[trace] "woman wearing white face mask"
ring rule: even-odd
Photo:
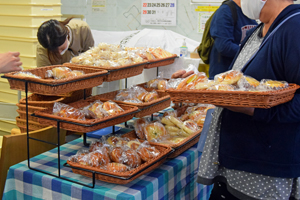
[[[37,67],[54,65],[61,64],[65,63],[70,61],[72,57],[76,56],[83,52],[87,51],[89,48],[94,46],[94,40],[90,29],[86,22],[69,18],[61,22],[56,20],[50,20],[45,22],[39,27],[37,35],[39,43],[37,46],[37,52],[36,56],[37,62]]]
[[[267,109],[250,108],[218,107],[214,112],[199,167],[197,182],[208,185],[214,184],[210,199],[272,199],[289,200],[300,199],[300,155],[300,94],[298,90],[293,99],[289,102]],[[294,5],[292,0],[241,0],[241,7],[244,14],[253,19],[259,19],[262,23],[252,30],[242,44],[231,66],[234,70],[242,70],[245,75],[252,76],[258,80],[269,79],[285,81],[292,83],[300,84],[300,5]]]

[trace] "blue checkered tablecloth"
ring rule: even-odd
[[[153,199],[208,199],[212,186],[207,186],[201,185],[196,182],[196,175],[201,153],[198,152],[195,145],[174,159],[168,159],[162,165],[150,172],[125,185],[113,184],[96,180],[95,188],[90,188],[42,173],[29,169],[27,165],[27,161],[24,161],[11,167],[8,172],[3,197],[4,200],[41,199],[53,199],[57,200],[62,199],[66,200],[71,199],[85,199],[90,200],[97,199],[103,199],[107,200],[114,199],[124,200]],[[76,174],[74,174],[70,168],[62,166],[70,156],[75,154],[80,148],[85,148],[81,137],[60,147],[61,163],[61,176],[68,177],[73,180],[92,185],[91,178]],[[57,158],[57,148],[39,155],[31,159],[31,167],[37,168],[49,172],[53,174],[57,174],[58,159]],[[130,131],[127,129],[121,129],[118,133],[124,133]]]

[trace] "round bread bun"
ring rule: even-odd
[[[109,163],[103,166],[102,168],[109,171],[114,172],[125,172],[129,170],[129,167],[121,163],[117,163],[113,162],[111,163]]]
[[[147,88],[153,88],[157,89],[157,87],[158,79],[154,79],[147,82]]]
[[[115,147],[110,153],[110,157],[111,161],[118,163],[122,163],[123,161],[122,157],[123,149],[120,147]]]
[[[103,143],[99,141],[95,141],[97,142],[93,142],[90,146],[89,151],[92,152],[97,150],[104,145],[103,144]]]
[[[145,162],[146,162],[156,157],[160,154],[159,150],[158,150],[154,147],[142,147],[138,149],[137,152],[139,156],[140,154],[141,159]]]
[[[137,100],[138,99],[143,102],[145,98],[148,93],[149,92],[142,92],[137,96]]]
[[[103,103],[103,109],[107,111],[109,115],[110,114],[111,115],[121,113],[122,111],[119,107],[115,102],[114,102],[107,101]]]
[[[128,142],[127,145],[128,147],[134,150],[136,150],[141,144],[141,143],[135,140],[132,140]]]
[[[136,151],[132,149],[129,149],[123,152],[124,161],[124,164],[129,166],[130,167],[135,168],[141,165],[142,161],[141,162],[141,157],[138,155]]]
[[[217,74],[214,78],[215,82],[218,83],[231,84],[235,84],[243,77],[243,73],[237,70],[232,70],[219,74]]]
[[[167,88],[167,80],[160,80],[158,83],[158,90],[166,90]]]
[[[158,95],[156,92],[150,92],[145,96],[144,101],[144,102],[148,102],[152,101],[156,99],[158,99],[159,96]]]
[[[161,124],[157,122],[153,123],[151,123],[146,125],[144,129],[146,131],[144,132],[146,137],[148,141],[151,141],[155,139],[160,139],[165,136],[167,135],[167,133],[165,127]]]
[[[107,139],[107,143],[112,146],[116,146],[119,141],[122,140],[120,137],[115,136],[111,136]]]
[[[89,160],[90,166],[97,167],[101,166],[102,165],[108,164],[110,161],[110,159],[107,153],[103,153],[98,151],[93,151],[95,152],[91,152],[89,156]]]
[[[77,163],[83,165],[87,165],[88,167],[89,163],[89,157],[87,156],[90,156],[86,153],[81,153],[83,154],[78,155],[75,160],[76,160]]]

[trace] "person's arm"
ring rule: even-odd
[[[9,72],[18,71],[22,70],[20,66],[22,65],[22,62],[21,62],[19,57],[20,53],[18,52],[7,52],[5,53],[1,53],[0,56],[0,73],[5,73]]]
[[[52,65],[48,57],[47,50],[44,48],[39,44],[37,45],[36,56],[36,63],[37,67],[50,66]]]
[[[235,56],[239,49],[239,45],[234,43],[234,23],[231,11],[229,7],[230,6],[222,5],[215,14],[212,20],[210,29],[210,33],[214,40],[214,45],[218,52],[224,56],[231,57],[233,58]]]

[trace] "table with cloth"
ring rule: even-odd
[[[196,181],[197,170],[201,155],[197,150],[197,146],[195,145],[174,159],[167,159],[162,165],[148,173],[139,177],[130,183],[123,185],[114,184],[96,180],[95,188],[90,188],[68,181],[29,169],[26,160],[9,168],[3,196],[3,199],[7,200],[18,199],[86,199],[90,200],[95,199],[118,199],[122,200],[151,199],[208,199],[212,186],[199,185]],[[72,172],[71,168],[62,166],[70,156],[75,154],[79,149],[84,148],[82,137],[60,146],[61,164],[61,175],[64,177],[71,177],[73,180],[92,185],[92,179]],[[39,155],[31,159],[31,167],[37,168],[57,175],[57,148]],[[129,129],[122,129],[117,132],[123,134],[131,130]]]

